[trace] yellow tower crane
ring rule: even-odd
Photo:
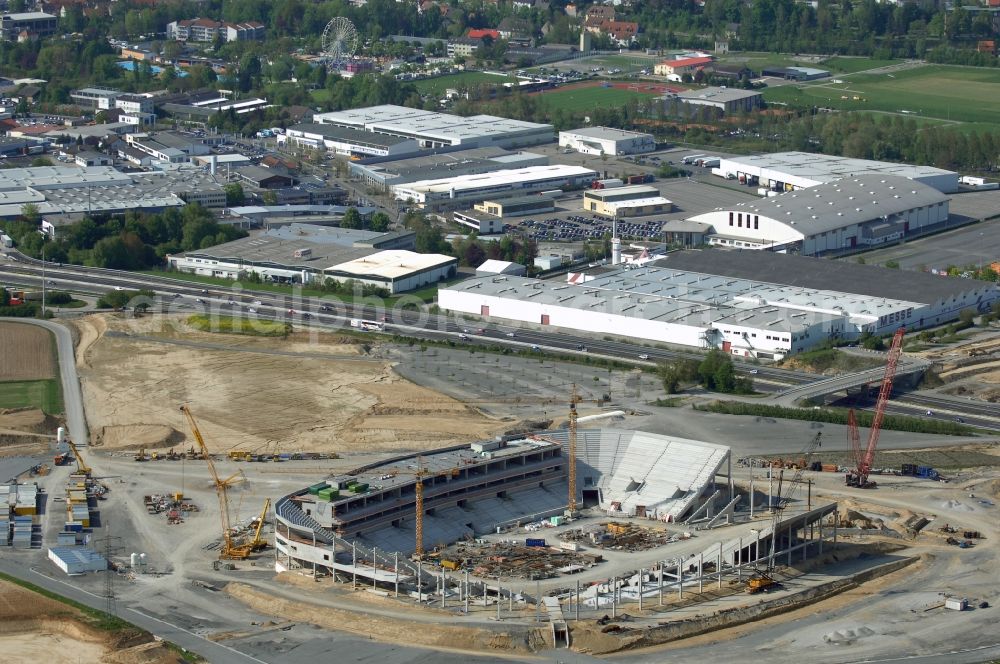
[[[568,466],[567,473],[568,491],[567,512],[573,514],[577,511],[576,482],[577,425],[578,415],[576,404],[590,402],[600,405],[604,404],[604,399],[582,398],[575,383],[571,387],[569,398],[568,439],[567,449],[568,457]],[[424,491],[423,480],[428,477],[437,476],[458,472],[457,469],[437,472],[424,470],[422,459],[417,456],[417,470],[411,474],[416,477],[415,492],[415,557],[421,558],[424,552],[423,541]],[[554,404],[558,399],[547,397],[527,397],[515,396],[464,400],[455,400],[464,405],[481,403],[486,404],[506,403],[515,404]],[[425,401],[429,403],[442,403],[442,399]],[[426,400],[417,400],[422,403]]]
[[[243,560],[249,557],[252,550],[251,545],[234,541],[230,522],[229,509],[228,489],[241,478],[241,473],[237,472],[225,479],[220,478],[215,467],[214,462],[195,420],[186,403],[179,408],[185,415],[207,465],[215,486],[219,501],[222,524],[223,545],[220,554],[220,559]]]

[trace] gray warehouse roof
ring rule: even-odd
[[[761,96],[760,92],[756,90],[745,90],[733,88],[715,87],[707,87],[709,88],[688,90],[680,92],[675,95],[666,95],[667,98],[674,96],[681,99],[693,99],[710,101],[723,103],[740,100],[753,97]]]
[[[914,209],[946,202],[949,198],[936,189],[904,177],[877,175],[865,175],[854,178],[837,180],[806,189],[788,192],[773,197],[736,204],[731,209],[767,217],[789,225],[807,237],[834,230],[879,219],[888,219],[894,215]],[[699,215],[692,220],[700,220]]]
[[[368,132],[362,130],[328,124],[304,123],[287,128],[290,130],[310,134],[318,135],[330,140],[347,142],[358,145],[381,147],[389,147],[412,140],[404,137]]]
[[[904,271],[840,261],[761,251],[734,251],[713,249],[709,250],[688,250],[670,253],[667,257],[654,261],[655,265],[678,270],[785,285],[798,288],[841,291],[869,297],[903,300],[926,304],[990,285],[955,277],[943,277],[915,271]]]
[[[913,165],[802,152],[783,152],[748,156],[730,157],[725,160],[728,164],[789,173],[805,178],[825,182],[847,177],[865,175],[875,173],[911,178],[921,178],[935,176],[954,175],[954,172],[929,166]]]
[[[588,127],[565,131],[560,133],[582,136],[589,138],[604,140],[622,140],[651,135],[646,133],[627,131],[619,129],[604,127]]]

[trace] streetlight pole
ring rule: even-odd
[[[45,316],[45,301],[46,291],[45,258],[45,247],[44,242],[41,248],[42,268],[42,293],[41,310],[42,318],[46,317]]]

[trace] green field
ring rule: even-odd
[[[1000,70],[940,65],[930,65],[884,74],[862,74],[852,75],[842,83],[836,84],[828,80],[801,85],[776,86],[765,90],[764,95],[769,102],[783,102],[795,107],[824,106],[840,110],[875,111],[899,113],[912,117],[929,117],[951,122],[992,123],[1000,122]]]
[[[817,68],[826,69],[836,73],[852,73],[899,64],[898,60],[880,60],[864,57],[833,57],[816,66]]]
[[[633,90],[613,88],[604,88],[597,86],[593,87],[572,89],[560,89],[550,92],[546,92],[538,96],[539,101],[550,108],[563,108],[569,111],[578,112],[599,107],[615,107],[622,106],[631,99],[647,99],[658,95],[652,93]]]
[[[198,314],[187,317],[187,323],[196,329],[205,332],[212,332],[253,336],[276,337],[286,337],[292,330],[291,324],[282,322],[251,318],[218,317]]]
[[[477,71],[469,71],[461,73],[412,81],[420,94],[429,94],[442,97],[448,88],[460,88],[469,86],[487,84],[499,86],[505,83],[517,80],[513,77],[500,75]]]
[[[54,415],[63,413],[63,405],[60,380],[56,378],[50,379],[0,382],[0,408],[39,408],[45,413]]]

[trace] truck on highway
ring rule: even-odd
[[[361,319],[350,319],[350,327],[364,331],[384,331],[384,323],[376,321]]]

